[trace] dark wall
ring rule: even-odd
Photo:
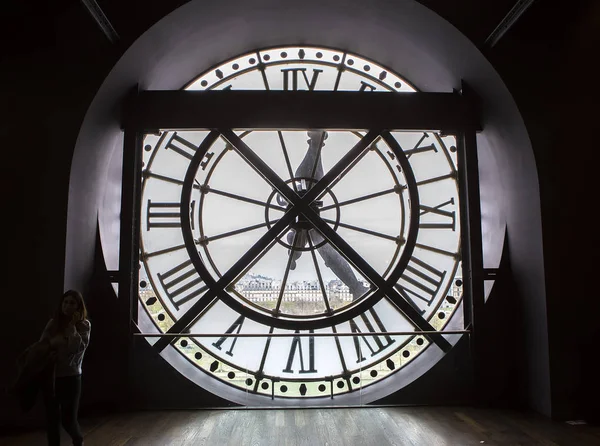
[[[62,0],[55,2],[8,2],[3,5],[0,40],[3,44],[0,60],[0,133],[4,154],[0,163],[3,199],[6,204],[3,214],[3,250],[6,256],[3,262],[2,323],[0,327],[2,354],[0,381],[8,384],[14,376],[14,361],[19,352],[39,337],[63,291],[66,216],[71,159],[79,129],[90,101],[118,55],[76,2]],[[19,414],[12,398],[3,391],[0,395],[0,425],[27,418]],[[30,418],[39,418],[40,412],[35,411]]]
[[[600,45],[600,4],[595,1],[579,1],[562,4],[537,1],[513,28],[487,55],[513,94],[528,128],[538,167],[541,193],[552,392],[552,415],[560,420],[575,417],[596,418],[600,416],[600,396],[598,380],[593,371],[600,341],[600,301],[594,280],[597,275],[597,250],[600,240],[592,212],[597,202],[598,144],[595,135],[598,124],[598,68],[593,61]]]
[[[0,56],[1,134],[5,149],[0,167],[5,202],[4,245],[7,255],[4,263],[3,322],[0,326],[3,353],[0,379],[7,384],[14,371],[12,365],[18,353],[39,335],[63,289],[67,200],[72,154],[85,113],[102,82],[131,41],[169,10],[156,8],[144,23],[126,31],[119,45],[110,45],[77,1],[62,0],[36,9],[23,2],[15,2],[5,8],[2,41],[10,43]],[[595,400],[590,397],[598,389],[586,364],[598,349],[598,317],[600,305],[594,283],[596,273],[590,250],[599,243],[593,213],[596,201],[596,142],[590,130],[597,127],[595,80],[597,76],[591,56],[598,47],[598,6],[592,2],[570,2],[568,8],[539,1],[487,56],[511,90],[528,127],[540,175],[549,331],[553,415],[560,419],[590,415]],[[93,320],[93,336],[85,366],[90,368],[81,410],[117,405],[120,368],[110,362],[119,340],[112,337],[109,323],[115,297],[103,280],[101,266],[86,290]],[[40,413],[36,410],[27,418],[15,411],[14,401],[4,393],[0,399],[0,425],[32,422]],[[494,365],[497,377],[492,386],[504,383],[518,402],[526,392],[510,370],[503,372],[501,362]],[[490,311],[490,327],[501,327],[507,314],[519,318],[519,304],[494,312]],[[506,290],[506,302],[522,301],[527,298]],[[148,356],[148,364],[157,362]]]

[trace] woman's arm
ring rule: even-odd
[[[48,323],[46,325],[44,329],[40,338],[40,341],[45,340],[50,340],[52,336],[52,332],[54,331],[54,320],[50,319]]]
[[[84,320],[78,322],[74,324],[70,324],[67,331],[67,351],[71,354],[75,354],[84,351],[88,346],[90,337],[91,325],[88,320]]]

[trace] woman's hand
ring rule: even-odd
[[[68,324],[65,330],[65,336],[72,336],[76,334],[77,332],[76,327],[76,323],[77,323],[74,319],[72,322]]]
[[[70,336],[75,335],[77,331],[76,326],[77,328],[77,324],[81,321],[81,314],[77,311],[73,313],[70,323],[67,326],[65,330],[65,335]]]

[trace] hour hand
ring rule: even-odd
[[[306,230],[302,229],[297,232],[297,229],[292,229],[287,235],[287,243],[294,248],[300,248],[298,249],[290,250],[289,254],[291,257],[290,265],[290,269],[293,270],[296,268],[296,260],[300,258],[303,252],[300,249],[305,247],[308,240]]]
[[[321,158],[321,148],[325,145],[324,141],[328,138],[328,132],[323,130],[311,130],[307,132],[309,138],[307,141],[308,145],[308,149],[302,161],[298,167],[295,173],[296,178],[300,178],[320,180],[323,176],[323,168]],[[310,189],[313,184],[308,184],[306,189]]]

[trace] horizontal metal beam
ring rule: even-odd
[[[170,91],[142,91],[126,109],[122,123],[123,128],[146,132],[167,129],[173,130],[230,128],[239,129],[303,129],[316,128],[339,129],[363,129],[380,128],[394,130],[431,130],[452,133],[468,130],[480,131],[481,125],[474,106],[458,93],[382,93],[309,91],[195,91],[174,90]]]

